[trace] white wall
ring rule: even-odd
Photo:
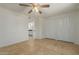
[[[54,39],[68,41],[73,42],[79,44],[79,12],[78,11],[76,12],[68,13],[55,16],[53,16],[49,18],[44,20],[43,23],[43,37],[46,38],[54,38]]]
[[[30,22],[34,22],[35,24],[34,28],[35,26],[34,34],[34,38],[39,38],[40,40],[41,36],[41,26],[39,25],[41,22],[41,21],[37,19],[39,19],[37,15],[36,18],[34,14],[32,15],[30,15],[31,18],[28,17],[28,15],[24,14],[25,13],[20,13],[13,11],[10,10],[5,8],[0,7],[0,47],[7,46],[8,45],[15,44],[15,43],[23,41],[28,40],[28,23]]]
[[[43,23],[42,25],[43,21],[43,18],[41,16],[37,15],[35,19],[35,29],[36,27],[35,31],[36,33],[35,38],[38,39],[42,39],[42,35],[43,37],[42,32],[42,27]]]
[[[27,28],[27,25],[28,21],[27,17],[19,13],[16,13],[7,9],[0,7],[0,47],[5,46],[16,43],[17,42],[18,42],[22,41],[27,40],[27,30],[26,32]]]

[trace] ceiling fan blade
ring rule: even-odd
[[[30,5],[24,4],[19,4],[20,6],[24,6],[31,7]]]
[[[43,14],[41,13],[43,12],[39,11],[40,14]]]
[[[31,10],[27,13],[31,13],[33,11]]]
[[[50,5],[41,5],[41,7],[45,8],[50,7]]]

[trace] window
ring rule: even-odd
[[[30,22],[29,24],[28,22],[28,28],[29,30],[33,30],[34,28],[34,22]]]

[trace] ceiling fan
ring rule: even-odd
[[[41,8],[47,8],[51,5],[47,4],[41,5],[38,3],[28,3],[26,4],[18,4],[21,6],[31,7],[32,9],[27,13],[29,14],[34,11],[38,12],[38,13],[42,14],[42,11],[38,10]]]

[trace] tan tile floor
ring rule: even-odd
[[[79,45],[73,43],[62,41],[51,39],[53,40],[49,39],[42,39],[38,40],[40,39],[36,39],[34,40],[30,40],[19,43],[12,45],[6,47],[0,48],[0,54],[4,54],[7,55],[5,54],[12,55],[73,55],[71,54],[76,55],[74,54],[78,55],[79,53]]]

